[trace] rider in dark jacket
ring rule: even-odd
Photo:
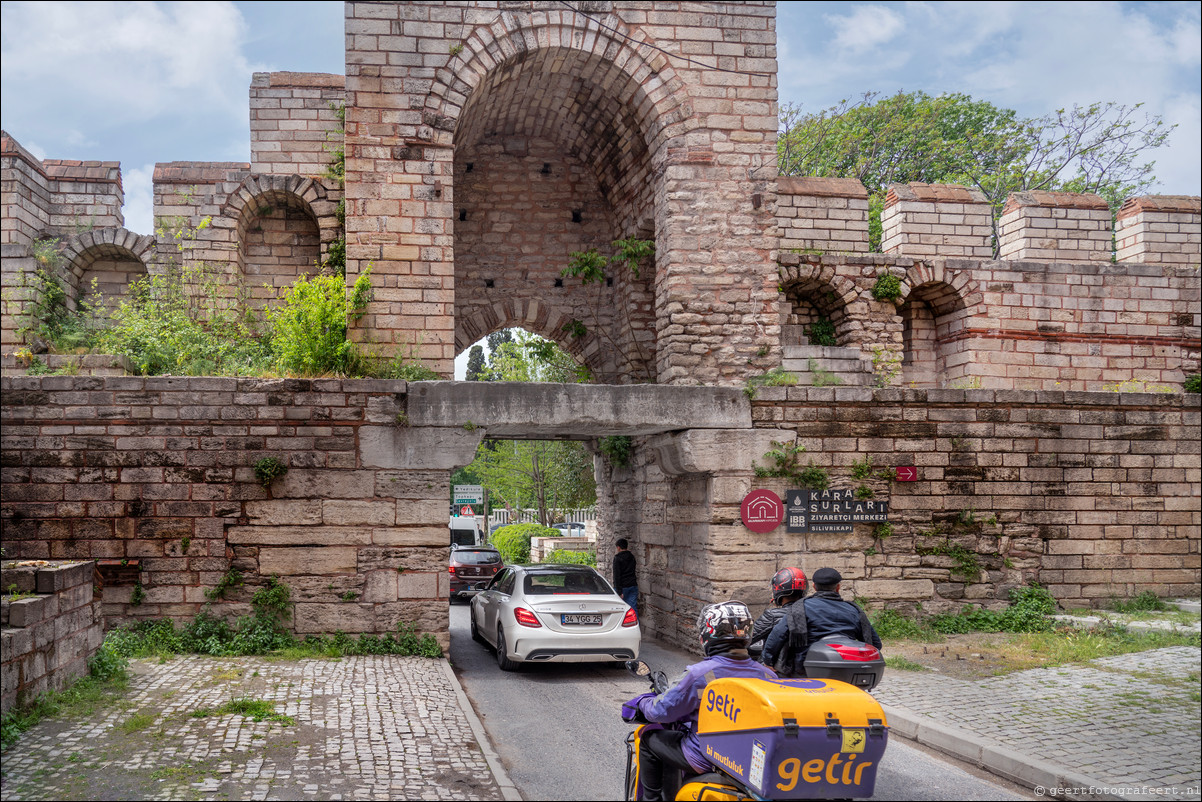
[[[842,577],[834,568],[821,568],[813,574],[814,594],[786,608],[793,613],[801,613],[800,604],[804,612],[804,625],[795,624],[793,630],[803,629],[803,636],[790,638],[789,613],[776,624],[765,645],[761,661],[772,667],[784,648],[791,659],[791,677],[805,677],[804,661],[810,645],[830,635],[841,635],[872,644],[879,649],[882,643],[863,610],[853,603],[843,600],[839,594]]]
[[[803,570],[799,568],[790,567],[779,570],[772,578],[772,590],[774,606],[767,608],[756,620],[753,626],[749,648],[754,657],[763,647],[763,643],[770,634],[775,625],[786,613],[786,606],[796,600],[803,597],[807,588],[807,580]]]

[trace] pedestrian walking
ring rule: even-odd
[[[628,549],[628,541],[624,538],[620,538],[615,541],[616,551],[613,560],[613,578],[614,584],[623,600],[637,613],[638,590],[635,557]]]

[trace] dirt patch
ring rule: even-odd
[[[902,640],[886,643],[882,651],[889,658],[903,658],[925,670],[958,679],[971,680],[986,678],[1038,666],[1030,654],[1016,655],[1014,642],[1005,635],[994,633],[969,633],[948,636],[941,642],[936,643]],[[904,670],[905,663],[889,667],[891,671]]]

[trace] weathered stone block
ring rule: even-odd
[[[360,527],[343,527],[316,525],[314,526],[237,526],[228,528],[228,541],[232,544],[292,545],[320,545],[341,546],[364,545],[372,543],[372,529]]]
[[[438,573],[404,571],[406,572],[398,574],[397,590],[398,598],[405,599],[436,598],[443,598],[438,589]]]
[[[432,547],[445,546],[449,541],[449,533],[446,526],[411,526],[403,527],[378,528],[372,530],[372,544],[380,546],[409,546]]]
[[[262,525],[269,526],[288,526],[318,524],[322,524],[322,502],[318,499],[300,499],[294,500],[278,499],[261,501],[247,501],[244,505],[247,517]]]
[[[329,525],[354,526],[390,526],[396,523],[398,503],[391,500],[381,501],[359,501],[327,500],[322,503],[322,520]]]
[[[303,603],[295,603],[293,617],[295,633],[300,634],[324,634],[339,631],[350,633],[366,633],[375,631],[375,616],[373,605],[350,602],[340,602],[323,604]]]
[[[873,600],[908,599],[923,599],[930,598],[935,588],[934,583],[931,579],[891,580],[880,580],[869,579],[857,581],[855,590],[857,595]]]
[[[282,576],[334,574],[351,574],[356,572],[358,549],[353,547],[329,546],[325,547],[299,548],[264,547],[259,550],[259,572],[263,575],[278,574]]]
[[[398,601],[398,573],[394,570],[380,570],[370,571],[365,574],[363,597],[363,602],[381,603],[394,602]]]
[[[61,565],[39,568],[37,575],[37,593],[52,593],[84,583],[90,583],[95,564],[92,560],[68,565]]]

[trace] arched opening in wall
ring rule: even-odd
[[[561,343],[567,334],[604,384],[652,381],[655,356],[654,258],[643,258],[634,268],[617,256],[617,240],[655,241],[654,180],[640,103],[643,90],[621,69],[603,58],[564,47],[525,51],[492,70],[473,90],[462,110],[455,133],[454,218],[456,343],[471,343],[484,332],[506,324],[507,310],[519,306],[546,324],[539,332]],[[564,274],[573,267],[588,266],[585,277]]]
[[[596,566],[597,508],[597,480],[594,462],[595,442],[563,434],[550,439],[538,439],[538,426],[532,426],[525,437],[483,438],[472,462],[451,472],[450,573],[451,632],[454,649],[469,630],[468,617],[485,615],[479,610],[456,611],[457,601],[469,601],[478,582],[491,580],[501,566],[490,558],[496,548],[505,564],[525,562],[543,564],[568,562]],[[589,378],[589,371],[557,344],[521,328],[502,328],[481,339],[456,359],[456,378],[483,384],[494,382],[536,382],[577,383]],[[495,645],[496,622],[490,619],[483,639]],[[482,488],[480,496],[462,495],[463,488]],[[470,659],[478,658],[479,647],[468,643]]]
[[[782,286],[786,302],[781,305],[782,315],[782,345],[823,346],[841,346],[849,344],[850,322],[846,302],[833,287],[817,279],[812,278],[789,283]]]
[[[318,224],[312,209],[304,199],[288,192],[272,191],[258,195],[244,205],[238,224],[237,233],[242,271],[242,283],[249,305],[260,312],[303,274],[312,275],[321,270],[321,245]]]
[[[147,276],[147,267],[137,255],[121,247],[109,244],[101,244],[86,249],[75,259],[72,269],[78,281],[78,302],[82,303],[86,299],[99,310],[110,312],[118,307],[121,301],[129,297],[132,286],[139,280]]]
[[[899,311],[903,324],[903,344],[902,381],[905,385],[927,388],[940,387],[950,378],[960,378],[949,375],[949,358],[959,349],[957,336],[966,312],[962,296],[946,282],[931,282],[913,288]]]

